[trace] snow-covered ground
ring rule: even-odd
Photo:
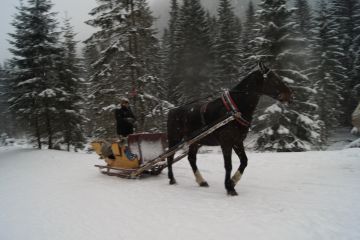
[[[101,162],[95,154],[73,153],[45,150],[23,149],[16,147],[1,147],[0,152],[0,240],[7,240],[130,240],[155,239],[159,240],[228,239],[317,239],[360,239],[360,149],[349,149],[338,151],[295,153],[249,153],[249,167],[237,188],[239,196],[235,197],[226,196],[223,184],[224,173],[222,157],[216,150],[199,155],[199,166],[205,179],[209,182],[211,188],[201,188],[197,186],[187,161],[182,161],[173,166],[178,185],[172,186],[168,185],[166,170],[161,175],[137,180],[128,180],[102,175],[92,166]],[[238,166],[238,160],[234,159],[234,166]]]

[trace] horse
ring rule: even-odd
[[[196,102],[169,110],[167,125],[168,143],[170,148],[193,135],[205,126],[210,125],[229,115],[229,113],[234,114],[236,119],[218,129],[201,140],[189,146],[188,156],[188,160],[195,176],[196,181],[201,188],[210,186],[202,176],[196,164],[198,149],[202,146],[220,146],[223,154],[225,170],[225,188],[228,195],[233,196],[238,195],[235,189],[236,185],[240,180],[248,163],[248,159],[245,152],[243,142],[247,136],[254,112],[261,96],[266,95],[271,97],[283,103],[289,103],[292,98],[293,92],[282,80],[275,72],[260,62],[257,69],[252,72],[233,88],[225,92],[219,97],[206,103]],[[168,168],[168,176],[170,185],[176,184],[172,166],[174,155],[167,158]],[[232,166],[232,150],[234,150],[240,161],[240,166],[231,178]]]

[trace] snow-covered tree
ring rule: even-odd
[[[340,120],[339,116],[342,110],[341,105],[341,83],[336,79],[339,79],[339,72],[341,73],[343,69],[340,59],[343,55],[341,48],[337,43],[338,41],[338,34],[331,29],[331,14],[325,1],[320,1],[319,4],[315,20],[315,28],[313,32],[312,43],[313,54],[310,62],[309,77],[315,81],[314,88],[317,93],[315,97],[316,102],[319,107],[316,112],[320,119],[323,123],[322,128],[322,138],[324,142],[329,135],[329,131],[338,125]]]
[[[33,129],[31,134],[37,139],[38,148],[41,148],[41,139],[45,133],[48,140],[47,144],[50,149],[53,147],[54,127],[54,118],[58,113],[56,108],[57,102],[56,97],[58,93],[54,83],[58,80],[56,70],[56,64],[59,59],[58,35],[57,26],[58,24],[55,17],[56,13],[51,12],[52,4],[50,0],[28,0],[26,5],[22,3],[17,9],[18,11],[14,18],[13,24],[15,31],[9,35],[13,38],[9,43],[13,46],[10,50],[14,56],[11,62],[13,75],[11,85],[11,98],[9,99],[10,107],[17,119],[27,124]]]
[[[291,151],[298,151],[311,150],[313,145],[318,145],[320,141],[320,130],[319,121],[315,119],[307,109],[315,107],[309,100],[311,95],[315,93],[311,86],[305,84],[310,82],[307,76],[302,73],[301,67],[298,63],[299,59],[303,57],[302,50],[304,43],[303,39],[296,37],[294,27],[296,22],[292,21],[293,10],[289,10],[286,5],[287,0],[263,0],[259,5],[261,9],[256,13],[259,20],[259,37],[256,38],[258,49],[258,58],[268,61],[271,68],[275,70],[293,89],[295,93],[296,99],[290,107],[285,107],[277,102],[266,108],[263,114],[258,117],[258,122],[257,127],[260,128],[257,143],[257,149],[262,150]]]
[[[0,135],[2,134],[6,134],[7,136],[15,134],[14,129],[14,122],[11,114],[8,109],[9,108],[8,99],[8,94],[10,90],[9,85],[10,76],[8,67],[6,64],[2,65],[0,63],[0,123],[1,121],[0,130]]]
[[[245,75],[249,73],[254,66],[254,62],[255,62],[254,58],[255,52],[255,40],[257,32],[256,33],[257,25],[257,19],[255,13],[255,9],[252,1],[250,0],[248,6],[246,10],[246,16],[245,21],[243,27],[243,33],[241,37],[241,51],[242,55],[241,59],[241,63],[243,70],[242,75]]]
[[[359,77],[360,75],[357,69],[360,69],[357,60],[359,56],[360,42],[360,4],[359,0],[331,0],[330,3],[331,21],[330,23],[332,31],[336,32],[338,36],[337,44],[342,48],[341,51],[343,54],[339,60],[344,70],[342,75],[347,77],[339,76],[338,81],[342,82],[343,88],[341,91],[343,100],[342,104],[343,108],[342,123],[348,126],[351,122],[351,114],[354,110],[359,100],[357,94],[354,90],[360,82]]]
[[[67,145],[67,149],[69,152],[71,146],[78,148],[82,147],[84,140],[83,125],[85,121],[84,111],[82,107],[84,104],[84,100],[81,93],[84,88],[83,83],[83,79],[80,77],[83,71],[83,67],[81,63],[81,59],[77,58],[76,49],[77,43],[74,39],[76,34],[74,32],[73,28],[70,23],[70,18],[66,18],[64,21],[64,25],[62,30],[63,34],[63,39],[61,43],[61,60],[58,67],[59,75],[59,81],[55,84],[60,91],[58,96],[60,104],[57,107],[59,113],[59,121],[60,125],[57,130],[57,134],[59,138],[59,143],[63,143]]]
[[[313,23],[312,20],[313,20],[312,11],[310,6],[308,0],[295,0],[295,1],[294,5],[296,9],[294,13],[294,18],[296,26],[295,27],[297,33],[301,36],[305,38],[310,39],[311,37],[311,32]]]
[[[93,9],[90,14],[94,19],[87,21],[88,24],[98,29],[86,42],[88,49],[96,49],[99,54],[98,58],[90,65],[95,69],[91,78],[91,89],[90,95],[93,99],[94,110],[95,113],[92,121],[97,127],[95,131],[96,135],[107,136],[115,136],[114,117],[112,111],[118,103],[122,96],[126,96],[132,99],[133,108],[137,116],[139,130],[144,130],[146,117],[151,109],[152,104],[146,102],[144,95],[151,95],[144,86],[148,86],[149,82],[159,81],[160,67],[159,42],[155,36],[156,32],[153,28],[153,23],[154,19],[152,16],[146,0],[100,0],[97,7]]]
[[[129,27],[127,26],[128,16],[128,9],[125,1],[102,0],[97,2],[99,5],[88,13],[94,18],[86,23],[98,29],[90,38],[85,41],[86,45],[86,59],[90,64],[87,69],[90,75],[89,98],[91,122],[94,127],[92,134],[99,136],[111,136],[115,135],[114,118],[112,111],[118,103],[120,98],[130,92],[133,87],[129,75],[129,67],[131,55],[126,51],[129,39]]]
[[[208,94],[211,88],[211,84],[210,81],[213,75],[212,68],[213,64],[213,60],[211,57],[211,43],[209,33],[209,28],[206,17],[206,13],[200,3],[200,0],[184,0],[179,13],[178,22],[176,30],[175,40],[178,45],[176,48],[178,60],[177,59],[176,81],[174,81],[180,85],[173,86],[180,95],[176,103],[185,103],[202,97]]]
[[[176,70],[178,56],[176,50],[178,45],[175,38],[176,30],[178,22],[179,10],[179,5],[177,0],[172,0],[170,7],[171,8],[170,13],[170,17],[167,31],[165,31],[163,39],[163,44],[162,48],[166,51],[164,54],[164,78],[166,82],[168,93],[167,99],[172,102],[176,102],[177,96],[176,92],[173,86],[177,86],[179,83],[177,82],[178,78],[176,78],[176,74],[177,68]]]
[[[239,78],[240,58],[240,41],[241,23],[235,15],[233,11],[233,8],[229,0],[221,0],[219,5],[218,12],[218,34],[216,37],[215,45],[216,59],[216,78],[217,88],[221,87],[225,88],[229,88],[233,86],[237,83]]]

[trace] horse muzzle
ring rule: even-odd
[[[293,98],[293,96],[292,92],[286,92],[284,93],[285,92],[281,93],[277,96],[277,101],[278,99],[281,103],[286,104],[286,103],[290,104],[292,102]]]

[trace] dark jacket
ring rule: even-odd
[[[115,116],[117,124],[117,134],[124,136],[126,136],[125,137],[134,132],[134,127],[135,117],[130,108],[122,107],[120,109],[116,109],[115,112]]]

